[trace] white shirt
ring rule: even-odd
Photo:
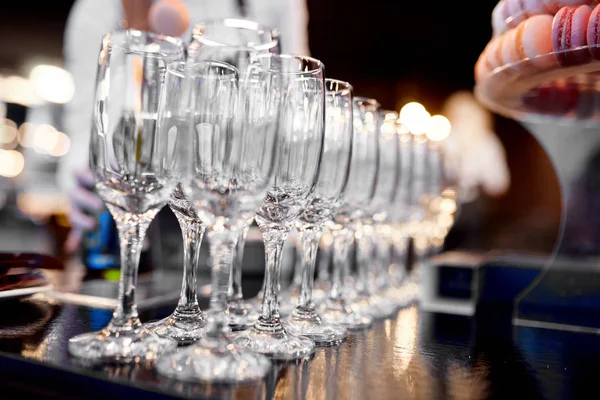
[[[102,37],[108,32],[118,29],[123,18],[123,14],[120,0],[77,0],[72,7],[65,30],[64,45],[65,68],[72,74],[75,82],[75,93],[71,102],[65,106],[62,126],[71,139],[71,151],[61,159],[58,172],[58,184],[65,191],[71,190],[75,183],[73,173],[75,169],[87,165],[97,65],[97,59]],[[259,23],[279,30],[281,37],[281,48],[283,53],[309,55],[307,30],[308,14],[305,0],[246,0],[246,17]],[[190,16],[190,26],[182,38],[189,40],[193,26],[198,22],[203,20],[232,17],[242,17],[236,0],[182,0],[187,6]]]

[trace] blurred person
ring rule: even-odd
[[[145,0],[76,0],[71,10],[65,30],[64,55],[66,69],[72,74],[75,84],[74,99],[65,107],[63,125],[71,140],[71,150],[61,163],[58,177],[60,186],[71,195],[71,223],[73,227],[65,246],[67,253],[73,253],[78,249],[84,232],[95,229],[97,221],[88,214],[98,214],[104,207],[102,200],[94,193],[94,180],[88,165],[88,146],[91,126],[98,52],[102,37],[108,32],[121,28],[129,28],[152,31],[173,36],[180,36],[187,43],[191,38],[191,32],[195,24],[203,20],[225,18],[247,18],[279,31],[282,52],[309,55],[307,26],[308,16],[305,0],[163,0],[159,1]]]
[[[510,176],[504,147],[494,132],[492,114],[480,105],[471,92],[459,91],[450,96],[445,102],[443,114],[449,119],[452,127],[452,134],[444,141],[445,153],[448,165],[452,168],[451,173],[456,174],[453,178],[457,181],[459,188],[463,193],[458,193],[464,201],[473,201],[477,195],[477,189],[481,188],[486,195],[497,197],[507,192],[510,185]]]
[[[453,133],[443,142],[445,159],[446,173],[450,175],[449,179],[456,186],[457,220],[445,240],[444,250],[459,248],[484,249],[488,246],[485,239],[489,199],[501,196],[508,192],[510,185],[510,174],[505,149],[494,131],[494,116],[479,103],[470,91],[460,91],[451,95],[444,104],[443,113],[450,121]]]

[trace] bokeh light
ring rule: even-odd
[[[0,119],[0,147],[7,149],[7,148],[11,149],[16,147],[16,143],[18,134],[17,126],[15,122],[9,119]]]
[[[429,125],[425,133],[430,140],[435,141],[441,141],[445,139],[450,135],[451,131],[451,124],[449,120],[445,116],[441,115],[433,115],[429,120]]]
[[[25,161],[23,156],[20,152],[13,150],[8,150],[0,149],[0,175],[9,178],[13,178],[19,175],[23,170],[25,165]]]
[[[28,106],[39,104],[39,98],[35,93],[34,86],[30,80],[16,75],[12,75],[5,78],[0,81],[0,101]]]
[[[429,128],[431,116],[430,114],[423,105],[417,102],[410,102],[403,106],[399,115],[399,121],[408,128],[409,131],[418,135],[426,133]]]
[[[37,153],[42,154],[47,154],[56,157],[60,157],[68,153],[70,149],[70,138],[65,134],[56,130],[53,126],[46,124],[41,124],[35,128],[33,135],[33,139],[31,139],[30,144]]]
[[[31,70],[29,78],[33,86],[35,93],[39,98],[52,103],[63,104],[69,102],[73,97],[75,89],[73,79],[69,72],[59,67],[50,65],[38,65]]]

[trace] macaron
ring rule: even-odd
[[[570,6],[562,7],[553,18],[552,37],[553,51],[558,52],[556,55],[558,62],[563,66],[582,64],[589,61],[590,55],[587,50],[567,51],[587,44],[587,34],[588,24],[592,11],[591,7],[587,5],[582,5],[578,6]]]
[[[588,22],[587,31],[587,45],[600,45],[600,4],[593,9]],[[594,59],[600,59],[600,46],[595,48],[590,48],[590,53]]]
[[[190,23],[190,18],[188,10],[184,3],[180,0],[162,0],[154,3],[150,8],[148,16],[150,28],[154,31],[162,34],[177,37],[185,33]]]
[[[518,29],[512,29],[508,31],[504,34],[505,36],[501,46],[502,61],[504,65],[512,65],[524,58],[521,55],[517,49],[517,32],[520,30]]]
[[[563,7],[571,6],[590,5],[590,6],[598,3],[598,0],[542,0],[546,9],[552,14],[555,14]]]
[[[480,56],[475,65],[474,70],[474,74],[475,82],[480,82],[489,72],[489,68],[488,70],[487,66],[483,60],[483,56]]]
[[[506,7],[508,12],[508,16],[506,20],[506,23],[509,28],[516,27],[518,24],[526,19],[528,15],[525,6],[525,0],[506,0]]]
[[[484,62],[486,63],[490,70],[492,70],[502,65],[503,65],[502,54],[502,43],[505,35],[502,35],[492,39],[489,44],[485,51],[485,58]]]
[[[519,55],[519,59],[530,59],[531,66],[547,68],[557,66],[556,59],[549,55],[553,50],[552,39],[553,17],[549,15],[536,15],[529,18],[521,24],[515,30],[515,35],[516,51]]]
[[[563,115],[575,110],[579,102],[579,91],[576,85],[560,80],[556,80],[558,81],[542,85],[531,90],[522,96],[522,103],[529,108],[532,112],[555,115]]]
[[[506,21],[508,15],[508,11],[507,4],[505,0],[500,0],[494,8],[492,12],[492,27],[494,36],[498,36],[503,33],[507,30]]]

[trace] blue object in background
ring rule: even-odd
[[[98,225],[96,230],[87,234],[84,246],[84,261],[88,269],[97,271],[102,270],[119,268],[119,248],[118,233],[116,229],[116,225],[109,211],[105,211],[98,216]]]

